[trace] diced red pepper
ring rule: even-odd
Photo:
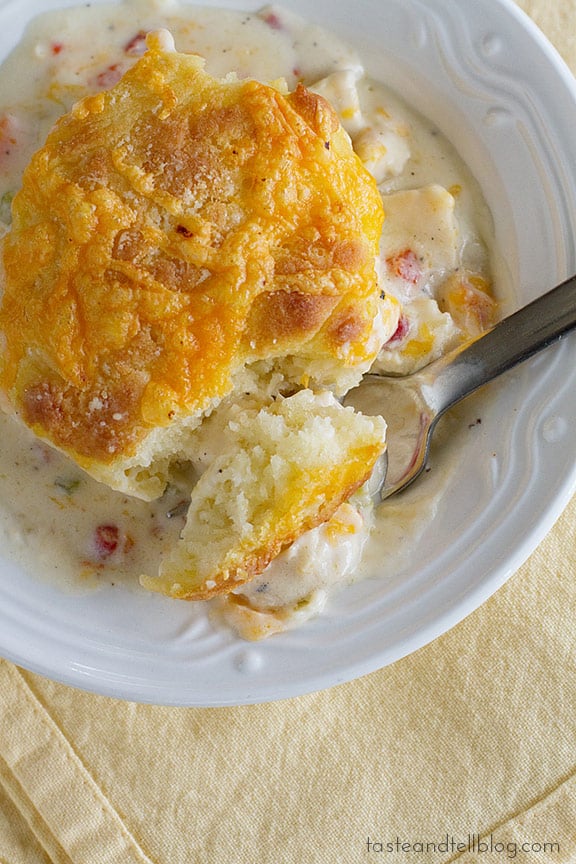
[[[401,314],[399,318],[397,327],[395,331],[386,344],[397,343],[404,339],[408,333],[410,328],[409,320],[405,315]]]
[[[51,50],[53,55],[58,55],[62,51],[64,47],[62,43],[52,43]]]
[[[120,540],[120,534],[119,529],[116,525],[108,524],[102,524],[95,529],[94,538],[94,550],[98,559],[103,560],[111,556],[117,550]]]
[[[389,270],[396,276],[414,285],[418,283],[422,277],[422,268],[421,263],[416,254],[410,249],[406,249],[386,259]]]
[[[124,52],[131,56],[140,56],[146,52],[146,40],[147,32],[140,30],[124,47]]]
[[[278,15],[274,13],[268,13],[263,19],[265,23],[273,29],[278,30],[284,29],[281,21]]]
[[[124,70],[121,64],[116,63],[111,65],[96,76],[93,82],[98,89],[107,89],[115,85],[122,77]]]

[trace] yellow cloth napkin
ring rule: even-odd
[[[0,662],[0,863],[7,864],[294,864],[371,861],[476,864],[515,861],[544,863],[576,862],[576,579],[576,498],[526,565],[488,602],[444,637],[395,665],[333,690],[272,704],[225,709],[177,709],[134,705],[76,691]],[[523,5],[576,70],[576,0],[522,0]]]

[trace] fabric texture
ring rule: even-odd
[[[0,662],[0,864],[276,864],[380,861],[479,864],[510,860],[558,864],[576,861],[576,514],[576,497],[532,557],[490,600],[451,631],[414,654],[378,672],[327,691],[267,705],[212,709],[188,709],[142,706],[80,692]],[[522,0],[520,4],[549,36],[576,71],[576,0]]]

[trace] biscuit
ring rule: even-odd
[[[247,371],[251,381],[275,374],[286,393],[307,384],[341,393],[357,382],[395,327],[396,307],[381,299],[375,264],[383,219],[382,201],[374,181],[360,163],[330,104],[301,85],[292,93],[253,80],[215,79],[206,73],[201,57],[176,52],[163,32],[148,37],[148,49],[115,87],[79,101],[56,125],[25,171],[22,188],[13,200],[13,225],[3,244],[4,292],[0,320],[3,348],[0,370],[0,387],[12,410],[38,435],[66,453],[95,478],[144,499],[158,496],[166,485],[171,460],[184,456],[190,432],[226,397],[245,388]]]
[[[386,425],[382,418],[364,416],[344,407],[329,393],[314,394],[308,389],[286,398],[281,397],[257,411],[245,411],[236,418],[229,441],[234,443],[215,459],[193,488],[185,526],[180,540],[162,561],[158,577],[142,576],[143,587],[180,599],[203,600],[231,591],[261,573],[277,555],[305,532],[329,520],[341,504],[368,479],[375,463],[384,450]]]

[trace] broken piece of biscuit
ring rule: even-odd
[[[142,577],[144,587],[182,599],[204,599],[230,591],[263,571],[273,558],[305,532],[330,519],[340,505],[367,480],[377,459],[384,451],[386,423],[379,417],[367,417],[342,406],[330,393],[314,394],[307,389],[286,398],[281,397],[258,411],[247,411],[236,418],[228,440],[235,443],[214,460],[193,489],[185,527],[179,542],[161,564],[159,578]]]

